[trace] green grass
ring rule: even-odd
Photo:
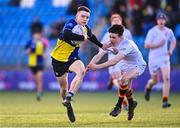
[[[117,95],[115,92],[89,93],[80,93],[76,95],[73,105],[76,116],[76,123],[70,123],[67,117],[66,113],[66,109],[62,106],[60,98],[58,93],[49,93],[45,92],[42,102],[37,102],[35,98],[35,93],[29,92],[0,92],[0,127],[62,127],[180,127],[180,94],[177,93],[171,94],[170,99],[172,107],[168,109],[162,109],[161,104],[161,95],[153,92],[150,102],[145,102],[142,93],[136,93],[134,97],[138,101],[138,105],[135,111],[135,116],[132,121],[127,121],[127,112],[123,111],[118,117],[114,118],[108,115],[117,100]]]

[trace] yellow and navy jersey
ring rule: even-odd
[[[73,28],[77,25],[77,22],[73,19],[70,20],[64,25],[62,32],[61,32],[57,41],[57,43],[55,47],[51,53],[51,57],[55,59],[56,60],[63,62],[67,62],[74,59],[76,57],[78,57],[78,53],[80,45],[81,44],[74,44],[72,40],[81,41],[85,40],[83,35],[79,35],[72,33]],[[87,33],[88,37],[91,37],[93,35],[90,28],[86,25],[85,27],[84,25],[84,32]]]
[[[25,47],[26,51],[28,48],[30,51],[28,58],[28,66],[30,67],[43,66],[44,64],[44,54],[46,46],[46,45],[43,40],[37,40],[39,41],[31,40],[29,41],[28,42]]]

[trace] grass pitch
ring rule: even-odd
[[[0,92],[0,127],[180,127],[180,94],[176,93],[171,93],[170,100],[172,104],[172,107],[167,109],[162,109],[161,104],[161,94],[152,93],[151,101],[147,102],[144,100],[143,93],[135,93],[135,98],[138,102],[138,105],[135,111],[135,115],[132,121],[127,121],[127,111],[122,111],[118,117],[113,117],[109,116],[109,113],[115,104],[117,100],[117,96],[116,92],[103,92],[99,93],[91,92],[78,93],[75,97],[75,102],[72,103],[76,116],[76,122],[72,123],[68,120],[65,107],[62,106],[60,98],[58,92],[45,92],[43,98],[40,102],[36,101],[34,92]]]

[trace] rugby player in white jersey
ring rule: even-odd
[[[148,101],[150,100],[150,94],[152,87],[158,82],[159,70],[162,75],[163,83],[162,98],[162,106],[163,108],[167,108],[171,106],[171,105],[168,101],[170,89],[170,56],[171,56],[176,45],[176,40],[172,30],[169,28],[165,26],[166,20],[166,16],[163,12],[159,12],[156,17],[157,25],[153,27],[153,28],[149,30],[145,40],[145,44],[144,47],[150,50],[149,53],[149,57],[148,61],[149,71],[150,71],[151,77],[147,83],[145,90],[145,100]],[[168,42],[170,42],[170,45],[168,49],[168,46]]]
[[[113,84],[114,85],[118,87],[119,87],[119,85],[117,81],[117,79],[115,79],[115,76],[117,72],[118,68],[117,69],[115,64],[114,66],[112,66],[108,68],[109,74],[110,75],[109,78],[108,85],[108,89],[112,89]],[[111,26],[116,25],[114,24],[122,25],[122,18],[119,14],[115,13],[113,14],[112,14],[110,18]],[[102,39],[101,43],[104,44],[111,44],[109,36],[109,32],[106,32]],[[130,40],[133,40],[131,33],[128,29],[124,28],[123,36]],[[128,102],[126,98],[125,98],[123,102],[123,109],[128,110]],[[108,52],[108,59],[112,59],[115,55],[111,52]]]
[[[127,97],[129,105],[128,110],[128,120],[132,120],[132,119],[134,115],[134,110],[137,106],[137,102],[133,100],[132,94],[133,94],[131,87],[132,81],[132,80],[140,75],[144,72],[146,66],[146,62],[144,61],[141,53],[135,43],[131,40],[129,40],[124,37],[123,38],[124,27],[121,25],[114,25],[109,29],[109,33],[110,41],[113,45],[113,46],[117,48],[118,52],[113,58],[101,64],[97,64],[97,63],[107,52],[108,51],[100,50],[98,54],[94,56],[90,63],[87,67],[90,70],[95,70],[112,66],[117,65],[118,70],[118,74],[117,72],[114,78],[118,80],[119,89],[119,93],[118,102],[110,113],[111,116],[116,117],[121,111],[121,107],[124,97]]]
[[[110,75],[108,84],[108,88],[109,90],[112,89],[112,86],[115,85],[117,86],[117,82],[116,81],[113,77],[113,75],[115,75],[116,70],[115,66],[111,66],[113,67],[109,67],[109,75]],[[110,18],[111,26],[116,24],[121,25],[122,25],[122,18],[119,14],[115,13],[113,14],[112,14]],[[106,32],[103,37],[101,41],[102,44],[108,44],[110,43],[109,32]],[[130,40],[133,40],[132,35],[130,31],[128,29],[124,28],[123,36]],[[109,52],[108,55],[108,59],[110,59],[114,57],[114,54],[111,52]]]

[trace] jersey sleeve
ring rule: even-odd
[[[30,49],[31,44],[31,40],[29,40],[26,44],[24,48],[26,51],[29,47]]]
[[[128,29],[127,32],[127,39],[132,40],[133,40],[133,38],[131,33]]]
[[[126,56],[127,54],[128,56],[129,52],[130,54],[133,49],[133,46],[129,44],[128,45],[121,47],[119,51],[124,55]]]
[[[91,30],[88,26],[87,24],[86,26],[87,30],[87,34],[90,39],[92,36],[93,35]]]
[[[77,24],[74,19],[72,19],[66,23],[63,29],[62,37],[65,41],[70,42],[71,40],[78,41],[84,41],[84,36],[83,35],[79,35],[72,32],[72,28],[73,29],[76,24],[77,26]]]
[[[176,39],[172,30],[170,28],[169,34],[169,38],[170,42],[176,42]]]
[[[71,20],[67,22],[64,27],[64,30],[72,30],[75,25]]]
[[[109,52],[102,49],[99,49],[99,52],[101,52],[105,54],[107,54]]]
[[[98,40],[96,36],[93,34],[91,30],[88,26],[89,25],[84,26],[87,28],[87,32],[88,40],[89,40],[93,43],[97,45],[98,47],[102,48],[103,46]]]

